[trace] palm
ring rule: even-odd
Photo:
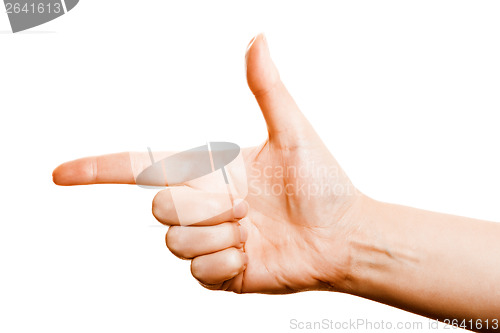
[[[332,269],[324,267],[323,256],[327,253],[331,255],[338,253],[338,260],[333,262],[335,266],[343,266],[340,242],[331,242],[331,235],[340,231],[339,221],[351,207],[354,201],[356,191],[318,137],[314,136],[307,147],[296,146],[286,151],[277,148],[268,140],[261,146],[242,150],[247,171],[248,194],[246,199],[250,206],[249,214],[240,222],[249,230],[249,237],[244,249],[249,257],[249,263],[246,270],[238,276],[226,282],[224,288],[239,292],[287,293],[305,289],[322,289],[331,287],[323,282],[332,281]],[[332,267],[334,271],[340,271],[339,267]],[[321,193],[320,184],[322,184],[323,193]]]

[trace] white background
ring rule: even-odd
[[[166,1],[84,0],[65,16],[24,33],[11,34],[6,13],[0,13],[0,143],[1,147],[0,270],[0,332],[272,332],[288,332],[292,317],[301,321],[366,319],[373,321],[423,321],[426,328],[429,320],[390,307],[347,295],[315,292],[284,296],[242,295],[204,290],[190,275],[189,264],[173,257],[164,245],[165,228],[158,225],[149,211],[155,192],[123,185],[64,188],[52,185],[51,172],[60,162],[84,156],[131,150],[162,149],[186,149],[216,140],[233,141],[243,146],[260,144],[266,134],[265,125],[244,77],[244,51],[253,34],[265,31],[273,56],[290,91],[357,187],[375,199],[500,222],[499,92],[500,88],[500,2],[496,1]]]

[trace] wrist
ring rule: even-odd
[[[383,218],[374,215],[380,214],[381,204],[358,191],[349,204],[349,208],[340,214],[342,218],[334,217],[331,230],[327,232],[330,245],[328,253],[317,253],[318,257],[319,275],[324,277],[323,281],[331,291],[360,295],[364,283],[370,269],[370,264],[379,259],[374,254],[383,252],[382,247],[375,241],[380,228],[375,225],[380,224]]]
[[[398,270],[402,268],[415,263],[418,259],[411,241],[411,228],[407,229],[406,220],[401,215],[400,206],[380,202],[366,196],[362,195],[358,201],[358,206],[351,218],[354,226],[347,240],[347,263],[343,281],[340,285],[340,291],[372,299],[379,299],[386,296],[392,292],[391,282],[395,281]]]

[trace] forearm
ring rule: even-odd
[[[500,320],[500,224],[420,210],[391,204],[380,203],[365,197],[362,227],[359,234],[351,239],[351,269],[348,279],[347,292],[388,304],[432,318],[442,320],[448,319],[471,320]]]

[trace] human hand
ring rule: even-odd
[[[310,290],[328,290],[346,292],[395,306],[448,323],[469,323],[468,328],[479,331],[499,331],[498,281],[500,274],[496,253],[500,253],[500,229],[497,223],[437,213],[375,201],[362,194],[354,187],[301,112],[284,86],[272,61],[263,35],[259,35],[251,43],[246,55],[248,84],[256,98],[267,124],[269,136],[262,145],[241,150],[238,161],[224,167],[224,181],[219,171],[197,178],[191,176],[200,174],[197,156],[183,155],[185,160],[177,160],[179,168],[157,169],[163,176],[137,177],[152,164],[149,154],[125,153],[85,158],[63,164],[54,170],[53,179],[58,185],[75,185],[112,183],[168,186],[153,199],[153,213],[160,222],[171,226],[166,236],[167,247],[178,257],[192,259],[191,272],[206,288],[233,291],[239,293],[289,293]],[[170,178],[166,171],[181,174]]]
[[[174,184],[158,180],[156,185],[169,185],[167,189],[159,192],[153,200],[153,213],[160,222],[171,226],[166,236],[167,247],[178,257],[192,260],[192,273],[206,288],[227,290],[236,292],[287,293],[308,290],[342,290],[345,277],[349,275],[351,235],[361,228],[363,221],[360,217],[364,196],[356,190],[297,106],[281,81],[277,70],[271,59],[265,37],[259,34],[249,45],[246,56],[248,85],[256,98],[267,123],[269,136],[262,145],[241,150],[244,165],[229,165],[226,170],[231,179],[233,191],[231,197],[219,190],[215,178],[211,177]],[[137,175],[150,164],[148,154],[133,154],[123,153],[82,159],[62,164],[53,172],[54,183],[61,185],[75,185],[105,183],[135,183]],[[229,199],[239,199],[246,202],[236,201],[234,207]],[[182,220],[178,217],[181,211],[185,212]]]

